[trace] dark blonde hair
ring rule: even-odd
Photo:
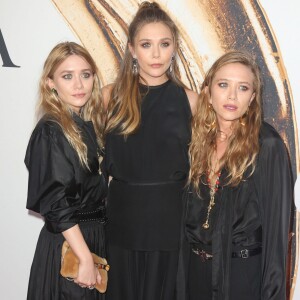
[[[261,96],[262,82],[259,68],[253,57],[246,53],[241,51],[230,51],[222,56],[215,62],[207,73],[201,88],[200,97],[192,123],[192,139],[189,152],[190,154],[191,166],[189,180],[193,183],[194,187],[198,187],[199,182],[202,176],[211,168],[210,164],[216,145],[216,139],[219,127],[216,115],[209,102],[211,91],[212,82],[217,71],[227,64],[238,63],[248,67],[254,75],[253,89],[255,96],[249,107],[249,111],[242,116],[242,120],[236,122],[233,128],[233,132],[229,138],[227,149],[220,161],[220,165],[227,169],[228,176],[227,185],[236,186],[243,178],[246,170],[250,168],[249,174],[252,174],[255,168],[255,162],[259,149],[259,133],[262,121]],[[208,88],[207,92],[204,90]]]
[[[129,49],[129,45],[134,45],[136,36],[143,26],[147,24],[160,22],[167,26],[171,31],[174,41],[175,55],[178,48],[178,30],[175,24],[167,14],[156,2],[151,3],[146,1],[141,4],[129,27],[128,34],[128,40],[123,60],[114,85],[113,86],[109,103],[106,129],[107,133],[117,127],[120,134],[127,135],[133,133],[138,127],[140,123],[140,104],[142,96],[139,91],[139,87],[140,75],[132,73],[133,59]],[[174,58],[172,72],[168,69],[166,73],[167,77],[181,86],[184,86],[180,79],[180,75],[178,65]]]
[[[49,54],[44,64],[43,70],[39,85],[39,102],[38,111],[39,115],[43,115],[47,114],[52,119],[60,125],[68,141],[78,154],[81,164],[89,168],[87,158],[87,148],[82,139],[79,129],[74,121],[72,117],[73,113],[67,104],[62,101],[57,94],[52,91],[47,83],[49,78],[53,79],[54,74],[57,69],[66,59],[72,55],[77,55],[83,58],[89,64],[94,75],[93,91],[90,98],[81,110],[81,117],[86,121],[92,121],[97,137],[97,141],[100,147],[102,144],[103,120],[103,103],[100,88],[100,82],[97,74],[98,72],[95,62],[87,50],[81,46],[73,42],[64,42],[56,45]]]

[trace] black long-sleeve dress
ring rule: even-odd
[[[200,184],[202,200],[191,190],[187,193],[186,212],[183,229],[185,238],[183,240],[178,284],[180,292],[178,298],[180,300],[188,299],[239,300],[243,299],[260,300],[286,300],[286,263],[288,243],[288,233],[293,195],[290,165],[285,145],[276,131],[268,123],[263,123],[260,134],[260,148],[255,171],[251,177],[241,183],[235,188],[224,186],[216,192],[215,205],[212,210],[210,218],[211,227],[205,230],[201,225],[205,222],[209,198],[209,189],[204,183]],[[259,249],[261,246],[261,252],[256,250],[257,254],[246,259],[240,258],[232,258],[232,253],[245,249]],[[212,259],[201,261],[201,257],[192,252],[192,248],[201,249],[213,255]],[[226,172],[223,171],[220,180],[220,185],[225,182]]]
[[[142,99],[141,112],[141,124],[137,131],[126,138],[116,132],[109,133],[106,139],[105,165],[109,175],[113,177],[109,187],[107,206],[108,219],[107,230],[109,263],[110,267],[107,300],[174,300],[175,284],[177,269],[181,218],[182,214],[182,195],[189,169],[188,146],[190,139],[190,126],[191,112],[187,96],[184,89],[170,80],[161,85],[147,87],[141,86],[141,92],[147,95]]]
[[[105,257],[104,232],[103,223],[105,219],[103,207],[103,200],[107,192],[106,181],[103,176],[99,174],[99,163],[98,158],[99,148],[96,142],[96,137],[92,122],[85,122],[78,116],[74,114],[73,118],[87,147],[88,155],[89,171],[80,164],[78,155],[69,143],[59,125],[46,116],[41,119],[35,128],[31,136],[26,153],[25,161],[29,174],[27,208],[41,214],[44,218],[45,222],[39,237],[31,269],[27,298],[29,300],[44,300],[105,299],[98,291],[81,288],[76,284],[67,280],[60,275],[61,249],[64,239],[61,233],[78,223],[90,251]]]

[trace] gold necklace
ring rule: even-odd
[[[210,193],[210,200],[207,209],[207,214],[205,223],[201,224],[204,229],[208,229],[210,227],[209,222],[210,215],[211,211],[215,204],[215,194],[217,191],[218,190],[220,181],[219,180],[221,173],[222,172],[218,172],[218,174],[216,171],[219,166],[219,160],[217,154],[218,153],[215,153],[216,157],[216,161],[214,166],[210,172],[208,169],[207,174],[207,184],[210,190],[209,195]],[[212,178],[217,174],[216,180],[214,185],[211,184],[210,174],[211,175],[212,173]]]
[[[209,204],[207,210],[207,214],[205,223],[201,224],[204,229],[209,229],[210,225],[209,224],[209,220],[211,211],[215,204],[215,195],[217,191],[219,188],[220,181],[219,181],[221,173],[220,171],[217,175],[216,181],[214,185],[211,185],[211,182],[209,178],[209,174],[210,172],[208,170],[207,175],[207,183],[210,190],[210,199]]]

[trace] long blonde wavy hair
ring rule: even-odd
[[[248,110],[241,119],[236,121],[233,127],[233,132],[229,138],[227,147],[224,154],[219,163],[219,164],[226,169],[228,176],[226,182],[227,185],[236,186],[244,179],[245,171],[250,168],[249,174],[252,174],[255,168],[255,162],[259,149],[259,133],[262,120],[261,97],[262,82],[259,68],[252,56],[247,53],[240,51],[230,51],[222,56],[215,62],[207,73],[201,88],[200,96],[192,123],[192,137],[189,151],[191,164],[189,180],[197,189],[202,176],[206,174],[207,170],[211,169],[211,161],[215,151],[217,134],[219,127],[216,115],[209,102],[211,93],[211,86],[215,75],[218,70],[227,64],[238,63],[246,66],[250,69],[254,76],[254,80],[253,84],[255,96]]]
[[[141,118],[141,100],[142,96],[139,91],[139,83],[141,78],[139,74],[134,74],[133,69],[133,58],[129,49],[129,45],[134,45],[136,36],[144,25],[151,23],[161,22],[169,28],[174,38],[175,54],[177,53],[178,45],[178,30],[175,24],[167,14],[156,2],[151,3],[146,1],[140,4],[140,6],[128,29],[128,39],[123,60],[122,61],[115,83],[113,85],[110,97],[107,113],[107,117],[106,132],[109,132],[118,127],[119,132],[118,133],[126,136],[134,132],[139,127]],[[178,65],[175,58],[173,61],[172,72],[168,69],[166,74],[169,79],[184,87],[184,85],[180,80],[180,75]]]
[[[49,78],[52,79],[55,72],[60,65],[71,55],[77,55],[83,58],[89,64],[94,75],[93,91],[90,98],[81,110],[81,116],[84,121],[92,121],[97,137],[97,142],[100,147],[102,146],[103,123],[103,102],[101,93],[97,67],[93,59],[86,49],[74,42],[64,42],[56,45],[49,54],[44,64],[42,75],[39,84],[39,101],[37,109],[38,115],[40,117],[46,114],[48,116],[60,125],[66,138],[77,153],[81,164],[89,169],[87,157],[87,148],[82,139],[80,131],[73,119],[72,115],[73,113],[69,106],[62,101],[57,94],[51,90],[47,82]]]

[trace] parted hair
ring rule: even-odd
[[[173,36],[175,48],[175,55],[178,48],[178,30],[175,24],[165,11],[155,2],[144,1],[140,6],[128,29],[128,40],[123,59],[115,82],[112,86],[109,102],[107,116],[106,133],[118,127],[118,133],[126,136],[132,133],[139,127],[141,116],[141,100],[142,96],[139,91],[139,84],[141,77],[139,74],[134,74],[132,70],[133,66],[133,58],[129,49],[129,45],[134,45],[136,36],[144,25],[151,23],[161,22],[169,28]],[[173,71],[167,70],[166,74],[169,79],[181,86],[185,86],[180,80],[180,75],[178,65],[175,58],[173,61]]]
[[[56,45],[49,54],[44,64],[42,75],[39,84],[39,99],[38,112],[39,116],[46,115],[59,124],[62,129],[64,134],[71,145],[78,154],[81,164],[89,169],[87,158],[87,148],[82,139],[81,133],[72,116],[73,113],[69,106],[62,101],[57,94],[51,90],[47,82],[49,78],[53,79],[54,74],[57,69],[66,59],[72,55],[77,55],[83,58],[89,64],[94,75],[93,91],[90,98],[81,110],[80,114],[83,120],[88,121],[92,121],[97,137],[97,142],[100,147],[102,146],[103,120],[103,104],[97,67],[93,59],[87,50],[83,47],[73,42],[63,42]]]
[[[250,69],[254,76],[254,80],[253,84],[255,96],[249,107],[249,110],[241,118],[234,123],[231,136],[229,138],[227,148],[219,163],[222,167],[226,169],[228,176],[226,182],[227,185],[236,186],[244,179],[246,169],[250,170],[249,174],[254,173],[256,157],[259,151],[259,135],[262,119],[261,96],[262,84],[260,70],[254,58],[248,53],[241,51],[229,51],[216,60],[207,73],[201,87],[200,95],[195,114],[192,121],[192,137],[189,151],[191,164],[189,180],[196,189],[198,187],[202,176],[206,174],[207,170],[211,169],[211,161],[216,145],[216,140],[219,127],[216,115],[209,102],[211,91],[212,82],[217,71],[224,66],[233,63],[238,63],[246,66]]]

